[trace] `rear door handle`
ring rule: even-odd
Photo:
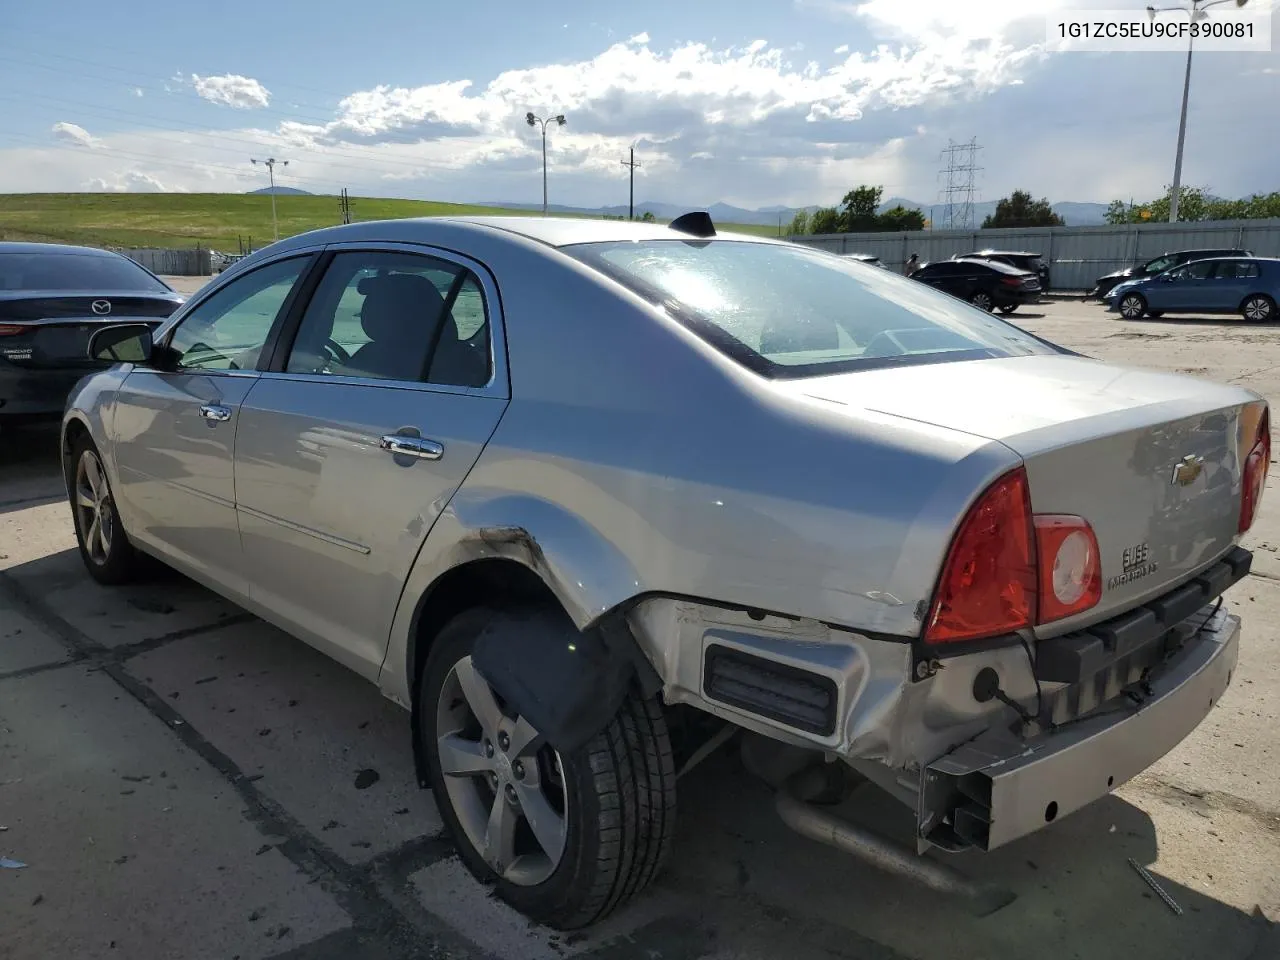
[[[231,420],[232,410],[228,407],[216,404],[204,405],[200,407],[200,415],[209,422],[223,422]]]
[[[442,444],[429,439],[399,434],[384,435],[380,441],[379,448],[395,455],[405,455],[428,460],[438,460],[443,456],[444,449]]]

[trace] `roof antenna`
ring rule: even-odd
[[[696,211],[682,215],[674,220],[669,225],[670,229],[698,237],[711,237],[716,236],[716,229],[709,214],[704,211]]]

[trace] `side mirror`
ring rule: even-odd
[[[97,331],[90,337],[87,351],[89,359],[107,362],[150,363],[155,349],[152,339],[152,326],[140,323],[128,323],[105,327]]]

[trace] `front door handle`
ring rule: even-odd
[[[214,404],[204,405],[200,407],[200,415],[209,422],[223,422],[231,420],[232,412],[230,408],[222,405]]]
[[[379,448],[395,455],[405,455],[428,460],[439,460],[442,456],[444,451],[443,444],[424,438],[400,434],[393,434],[381,437]]]

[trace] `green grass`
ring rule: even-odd
[[[241,239],[257,248],[272,240],[271,201],[267,195],[215,194],[72,193],[68,194],[0,194],[0,240],[30,240],[104,246],[172,248],[210,247],[226,252],[238,252]],[[427,201],[352,197],[351,202],[354,219],[367,220],[456,215],[529,215],[532,211]],[[276,197],[281,236],[288,236],[341,222],[337,197],[284,195]],[[723,229],[767,236],[776,235],[776,227],[722,223]]]

